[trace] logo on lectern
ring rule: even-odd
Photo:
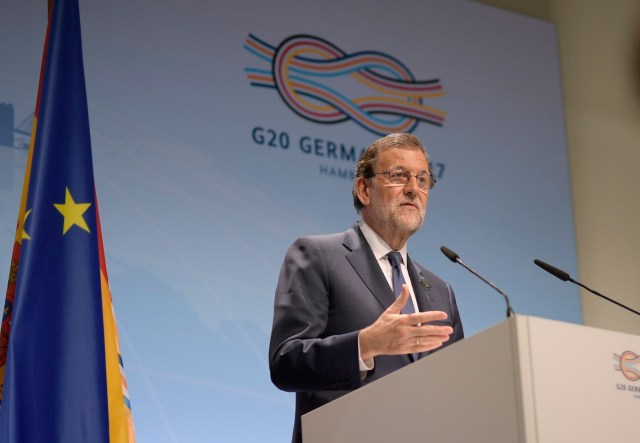
[[[621,372],[624,377],[630,381],[636,381],[640,380],[640,356],[632,351],[625,351],[619,355],[614,353],[613,357],[614,359],[614,369]]]

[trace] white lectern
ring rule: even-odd
[[[640,360],[640,337],[632,335],[533,317],[515,316],[302,416],[303,443],[365,443],[438,442],[544,443],[640,441]]]

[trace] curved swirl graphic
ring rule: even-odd
[[[626,351],[619,355],[614,353],[614,362],[615,360],[614,369],[621,371],[624,377],[631,381],[635,381],[640,380],[640,369],[633,366],[640,365],[640,356],[630,351]]]
[[[276,48],[250,34],[245,41],[244,48],[265,62],[271,63],[270,69],[246,68],[247,77],[253,86],[275,88],[282,99],[292,111],[306,119],[320,124],[333,124],[351,120],[373,133],[383,135],[393,132],[412,132],[420,121],[442,127],[446,115],[444,111],[425,105],[423,100],[443,96],[443,88],[438,79],[416,81],[410,70],[396,58],[382,52],[366,51],[349,54],[327,41],[318,37],[306,35],[295,35],[286,39]]]

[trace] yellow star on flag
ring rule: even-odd
[[[64,219],[63,236],[70,228],[75,225],[83,229],[88,232],[90,232],[89,228],[83,217],[83,215],[91,205],[91,203],[76,203],[73,198],[68,188],[66,188],[65,200],[65,204],[54,204],[55,208],[63,215]]]
[[[27,232],[25,228],[26,221],[30,214],[32,210],[30,209],[25,212],[23,219],[19,221],[17,229],[17,240],[19,244],[21,244],[23,239],[24,240],[30,240],[31,238]]]

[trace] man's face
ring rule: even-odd
[[[426,211],[429,191],[419,187],[415,177],[411,177],[406,185],[390,184],[388,174],[378,174],[369,179],[364,189],[365,195],[363,214],[366,222],[388,242],[387,237],[393,238],[399,236],[407,238],[418,230],[422,225]],[[415,149],[393,148],[379,154],[374,171],[376,173],[396,169],[402,169],[414,175],[424,172],[429,172],[429,165],[422,151]]]

